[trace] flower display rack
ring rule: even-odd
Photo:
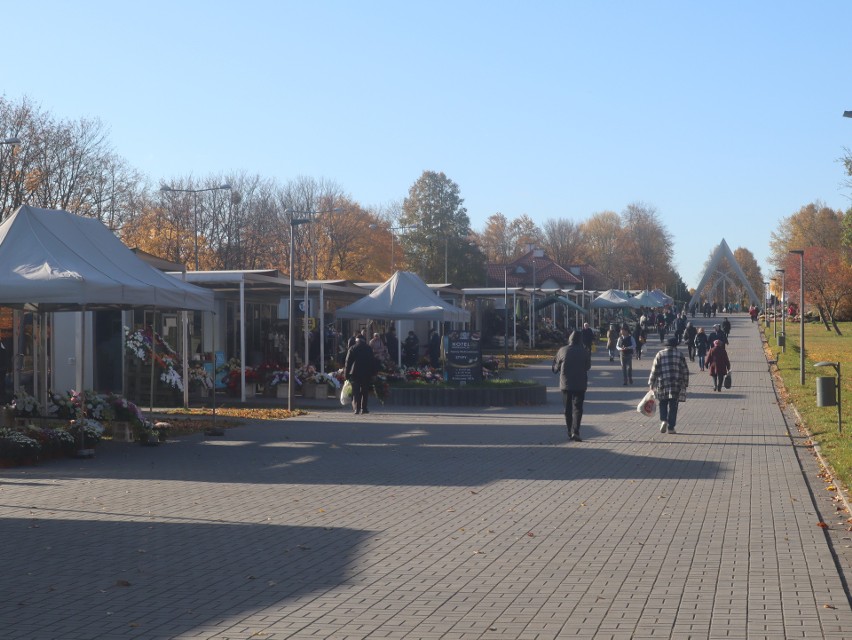
[[[129,358],[127,369],[127,382],[125,397],[141,407],[150,405],[150,392],[151,376],[150,363],[146,363],[136,358]],[[163,407],[176,407],[182,405],[182,393],[159,380],[159,370],[155,370],[154,391],[154,406]]]

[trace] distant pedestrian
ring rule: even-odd
[[[695,352],[698,358],[700,371],[705,371],[705,358],[710,344],[707,335],[704,331],[703,327],[698,328],[696,336],[694,340],[695,348]]]
[[[591,367],[591,352],[582,344],[582,334],[575,330],[569,337],[568,345],[564,346],[557,351],[552,364],[552,372],[560,374],[560,387],[563,397],[564,413],[569,439],[576,442],[581,442],[580,427],[583,414],[584,399],[588,384],[588,371]]]
[[[593,328],[592,330],[588,322],[583,323],[582,336],[582,341],[584,346],[590,351],[592,350],[595,338],[595,334]]]
[[[353,391],[352,407],[355,414],[365,414],[369,413],[367,400],[373,377],[378,369],[378,362],[375,357],[372,349],[367,343],[364,336],[360,335],[356,339],[354,346],[348,350],[344,366],[345,379],[350,381]]]
[[[621,330],[621,334],[617,341],[616,348],[620,355],[620,360],[622,368],[623,378],[623,385],[633,384],[632,369],[632,363],[634,352],[636,347],[634,338],[631,334],[628,326],[624,325]]]
[[[609,358],[610,362],[613,362],[616,354],[616,345],[619,334],[618,328],[615,324],[611,324],[607,333],[607,344],[606,346],[609,354]]]
[[[715,325],[713,330],[708,336],[708,343],[711,348],[716,340],[720,340],[722,342],[726,345],[728,344],[728,340],[727,336],[722,329],[720,324]]]
[[[419,351],[419,339],[413,330],[410,330],[403,343],[403,363],[408,367],[414,367],[418,365]]]
[[[687,388],[689,383],[689,373],[688,366],[684,357],[677,349],[677,339],[673,337],[667,340],[666,347],[657,353],[652,363],[648,384],[653,391],[659,405],[661,418],[660,433],[675,433],[679,402],[685,401]]]
[[[697,334],[697,328],[690,322],[688,322],[684,331],[684,341],[687,345],[688,354],[690,361],[694,361],[695,355],[695,338]]]
[[[428,353],[431,367],[436,369],[440,368],[441,336],[435,329],[430,330],[428,345]]]
[[[707,353],[706,364],[713,381],[714,391],[721,392],[725,376],[730,372],[731,364],[724,343],[720,340],[714,341],[713,346]]]
[[[725,333],[726,338],[729,338],[732,326],[730,321],[726,316],[720,326],[722,331]]]
[[[641,360],[643,346],[646,342],[647,332],[641,325],[637,325],[632,335],[633,335],[635,348],[635,357],[637,360]]]
[[[660,343],[664,342],[667,331],[667,324],[665,316],[661,313],[657,321],[657,329]]]

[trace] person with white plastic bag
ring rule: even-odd
[[[649,390],[638,404],[637,409],[638,412],[647,417],[653,417],[656,412],[656,399],[653,390]]]
[[[689,370],[684,355],[677,350],[677,339],[673,337],[667,340],[666,347],[658,352],[652,364],[648,384],[653,391],[659,406],[661,422],[660,427],[660,433],[674,433],[677,420],[679,402],[685,401],[687,388],[689,383]]]

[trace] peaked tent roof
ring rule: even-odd
[[[535,304],[535,309],[538,310],[558,302],[570,308],[588,315],[588,310],[571,300],[567,297],[554,294],[546,297],[540,300],[537,300]]]
[[[42,209],[23,205],[0,225],[0,305],[14,307],[36,307],[44,311],[102,308],[154,307],[161,309],[213,310],[213,292],[185,283],[146,264],[129,249],[100,221],[71,214],[67,211]]]
[[[336,318],[361,318],[395,320],[430,320],[467,322],[470,318],[469,312],[440,299],[419,276],[411,272],[397,271],[387,281],[363,298],[336,311]]]
[[[634,301],[645,307],[660,307],[665,306],[666,302],[655,293],[647,290],[644,290],[632,298]]]
[[[622,308],[626,307],[633,308],[638,308],[639,305],[635,303],[622,291],[614,289],[610,289],[602,293],[592,301],[591,308]]]

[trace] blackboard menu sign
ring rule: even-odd
[[[480,337],[479,332],[461,331],[454,331],[445,336],[445,352],[446,360],[445,373],[447,382],[461,383],[477,382],[482,380],[482,357]]]

